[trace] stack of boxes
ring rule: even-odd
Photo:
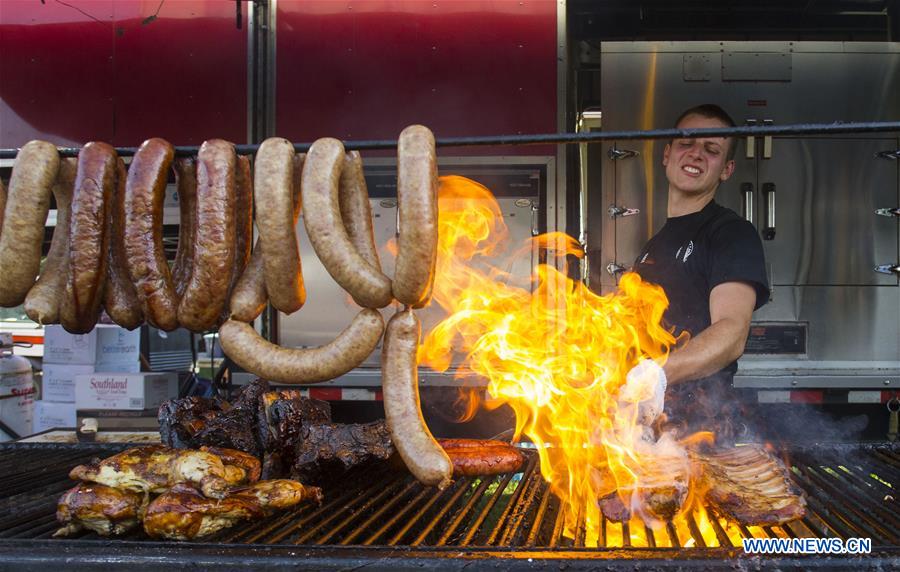
[[[35,403],[33,431],[38,432],[55,427],[76,427],[76,409],[118,408],[122,403],[135,405],[139,409],[144,409],[145,403],[134,395],[137,383],[130,383],[135,376],[139,379],[149,374],[140,374],[140,328],[132,331],[113,325],[98,325],[89,333],[82,335],[71,335],[56,324],[45,327],[43,367],[42,399]],[[123,391],[127,392],[122,399],[117,399]]]

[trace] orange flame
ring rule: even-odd
[[[454,353],[465,355],[463,368],[488,379],[488,392],[493,398],[510,405],[516,413],[516,440],[524,433],[537,446],[542,474],[567,507],[567,532],[571,532],[577,514],[585,515],[588,537],[595,536],[601,522],[596,500],[617,491],[622,501],[651,523],[654,515],[641,514],[640,496],[653,488],[689,476],[689,458],[683,446],[667,435],[658,440],[648,439],[649,429],[638,425],[635,407],[619,409],[616,397],[629,369],[647,357],[662,365],[676,340],[661,323],[668,301],[662,289],[629,272],[622,276],[617,293],[599,296],[550,264],[537,264],[529,280],[521,280],[488,261],[501,247],[508,235],[498,204],[488,189],[466,178],[441,177],[439,199],[439,243],[434,300],[448,315],[428,333],[420,350],[420,362],[440,372],[449,369]],[[548,259],[584,255],[576,240],[562,233],[551,233],[534,238],[518,252],[530,256],[535,247],[548,253]]]

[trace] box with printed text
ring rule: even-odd
[[[75,376],[75,399],[76,409],[126,409],[137,410],[157,407],[164,401],[177,395],[177,373],[154,373],[146,372],[134,373],[97,372]]]
[[[81,335],[70,334],[58,325],[49,325],[45,327],[43,363],[88,365],[139,362],[140,356],[140,328],[130,331],[115,325],[97,325],[91,332]]]

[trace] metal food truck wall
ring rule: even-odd
[[[876,210],[900,205],[896,135],[859,134],[828,137],[764,138],[739,140],[734,174],[717,192],[717,201],[750,218],[759,231],[765,250],[773,298],[755,314],[747,349],[735,381],[735,387],[888,389],[900,388],[900,289],[897,274],[878,272],[875,267],[898,264],[898,217],[876,215]],[[601,98],[604,130],[669,127],[683,109],[705,102],[719,102],[739,123],[773,124],[893,120],[900,116],[900,44],[770,42],[766,43],[714,42],[611,42],[602,44]],[[624,141],[592,145],[588,166],[602,186],[588,193],[592,287],[608,290],[616,285],[614,264],[630,268],[642,245],[665,222],[667,185],[661,161],[665,141]],[[640,210],[632,216],[610,216],[610,205]]]

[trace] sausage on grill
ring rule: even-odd
[[[384,323],[380,313],[371,309],[363,309],[354,319],[333,341],[318,348],[302,349],[283,348],[266,341],[248,324],[229,319],[218,329],[223,352],[242,368],[263,378],[280,383],[297,384],[309,384],[330,380],[346,373],[363,362],[374,350],[384,330]]]
[[[77,172],[72,200],[69,225],[69,256],[67,268],[65,291],[60,309],[60,323],[70,333],[83,334],[92,330],[98,319],[107,276],[109,239],[108,212],[118,177],[118,159],[115,149],[108,144],[100,142],[90,142],[79,151]]]
[[[517,471],[521,466],[524,460],[524,456],[516,447],[504,442],[493,440],[456,439],[439,440],[440,445],[448,455],[453,465],[453,476],[486,476]]]
[[[398,181],[397,185],[399,218],[398,252],[393,283],[393,297],[408,306],[419,307],[427,305],[430,300],[436,262],[438,234],[437,167],[434,137],[429,129],[420,125],[413,125],[404,129],[400,136],[398,144]]]
[[[77,157],[61,159],[57,179],[53,187],[53,192],[57,206],[57,218],[50,249],[39,277],[27,294],[24,304],[24,309],[29,318],[40,324],[51,324],[59,322],[59,309],[65,286],[69,246],[69,218],[70,208],[77,170]]]
[[[35,281],[40,269],[45,224],[51,201],[50,196],[52,187],[57,177],[60,159],[56,148],[53,144],[44,141],[34,140],[23,146],[17,156],[9,183],[0,240],[0,306],[11,307],[21,304]]]
[[[197,213],[194,250],[190,279],[178,306],[178,322],[185,328],[199,332],[212,328],[222,314],[228,297],[234,264],[235,234],[234,214],[236,154],[232,143],[219,139],[204,141],[200,148],[197,161]]]
[[[126,265],[142,306],[142,311],[149,324],[165,331],[172,331],[178,327],[177,309],[178,301],[162,243],[163,205],[168,173],[174,157],[174,150],[170,143],[160,138],[153,138],[144,142],[135,154],[129,167],[125,195],[125,239]]]
[[[411,473],[423,484],[444,489],[451,481],[453,467],[450,458],[433,437],[423,419],[419,397],[417,371],[417,354],[421,325],[412,310],[407,309],[394,315],[387,325],[382,354],[382,382],[384,405],[387,424],[394,444]]]
[[[113,321],[124,328],[131,330],[139,326],[144,320],[137,294],[128,274],[125,261],[124,230],[125,215],[124,208],[124,200],[127,171],[123,160],[119,158],[117,162],[117,180],[109,209],[108,224],[109,240],[107,278],[103,301],[106,312]]]

